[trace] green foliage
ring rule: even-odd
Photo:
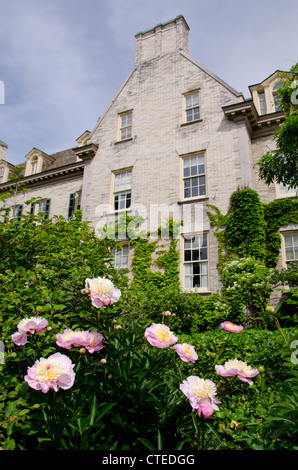
[[[271,282],[275,271],[267,267],[260,261],[254,258],[240,258],[226,264],[222,271],[222,275],[223,287],[222,292],[224,297],[229,304],[232,311],[242,313],[242,322],[249,323],[256,326],[262,322],[264,312],[272,292]],[[243,312],[247,312],[246,318],[243,318]]]
[[[142,237],[134,237],[135,247],[139,247],[139,282],[131,288],[125,275],[115,270],[111,261],[111,250],[116,243],[107,237],[99,239],[78,211],[74,220],[67,221],[60,217],[49,220],[25,214],[20,221],[11,220],[6,224],[0,224],[0,273],[2,288],[0,293],[1,339],[5,348],[4,363],[0,365],[0,447],[6,450],[158,450],[237,449],[295,449],[297,433],[294,424],[297,412],[297,389],[290,376],[296,369],[290,345],[296,344],[297,330],[282,331],[277,320],[278,334],[269,330],[248,329],[239,334],[229,333],[217,327],[225,320],[242,321],[242,314],[232,302],[226,303],[226,298],[216,294],[206,297],[181,293],[177,288],[177,253],[174,236],[167,248],[156,253],[156,263],[165,270],[157,276],[149,269],[152,252],[148,242],[142,244]],[[24,379],[27,371],[39,358],[46,358],[58,351],[68,356],[74,365],[75,381],[71,389],[43,392],[31,389]],[[216,383],[220,407],[208,421],[192,412],[190,404],[180,389],[180,383],[191,375],[212,379]],[[154,323],[167,323],[180,340],[195,345],[199,357],[195,363],[181,361],[171,347],[161,349],[150,346],[144,336],[145,328]],[[121,289],[121,298],[117,303],[105,308],[97,309],[91,305],[90,297],[81,291],[85,286],[85,278],[108,277]],[[56,335],[65,329],[98,331],[104,335],[103,349],[92,354],[79,348],[61,349],[56,345]],[[266,368],[251,387],[236,378],[220,378],[213,367],[236,356],[253,367]],[[11,338],[21,318],[41,316],[47,319],[49,328],[42,334],[28,334],[27,344],[16,346]],[[236,277],[239,273],[233,264],[229,276]],[[262,267],[258,260],[254,281]],[[278,431],[278,422],[283,422],[282,432]],[[262,272],[260,282],[264,282],[266,272]],[[146,262],[141,267],[141,259],[144,254]],[[245,275],[253,273],[251,265]],[[166,310],[171,312],[170,316],[165,315]]]
[[[298,106],[297,102],[298,86],[298,63],[291,68],[290,73],[286,73],[282,75],[283,85],[278,91],[281,106],[285,116],[285,120],[282,125],[278,128],[274,135],[277,146],[277,150],[272,152],[268,152],[260,158],[256,165],[259,167],[259,176],[268,185],[276,181],[279,183],[281,182],[292,188],[298,188],[298,172],[297,168],[298,158]]]
[[[229,248],[233,253],[237,253],[241,257],[253,257],[260,260],[264,260],[265,256],[265,224],[263,208],[257,192],[249,188],[236,191],[231,195],[230,202],[230,208],[225,231],[226,239]]]
[[[272,267],[276,267],[281,246],[281,236],[277,231],[283,226],[291,223],[298,224],[298,200],[286,198],[285,199],[275,200],[267,204],[263,204],[264,210],[264,217],[266,224],[266,256],[265,261],[267,266]]]

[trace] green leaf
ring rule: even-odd
[[[148,440],[144,438],[138,438],[139,441],[146,447],[151,450],[156,450],[156,447]]]

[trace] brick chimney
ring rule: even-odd
[[[189,28],[183,16],[179,14],[176,18],[165,23],[159,24],[153,28],[135,35],[136,39],[136,52],[135,61],[136,65],[151,59],[160,57],[168,53],[171,53],[177,51],[183,51],[188,53],[188,38]]]

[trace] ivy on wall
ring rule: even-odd
[[[126,236],[130,241],[130,243],[134,248],[134,252],[132,264],[133,277],[131,287],[138,287],[143,286],[162,289],[167,288],[178,292],[180,291],[179,272],[179,252],[177,249],[177,244],[178,240],[176,236],[179,232],[181,222],[176,222],[172,219],[168,219],[167,223],[163,226],[158,228],[154,238],[151,234],[137,231],[144,220],[142,217],[131,217],[126,213],[121,215],[114,228],[116,238],[121,234]],[[159,243],[162,238],[167,238],[170,243],[161,245]],[[151,269],[154,265],[161,269],[158,270]],[[157,257],[153,261],[153,255]]]
[[[281,227],[293,223],[298,223],[298,200],[289,198],[272,201],[268,204],[263,204],[256,191],[249,188],[236,190],[231,196],[228,213],[224,216],[217,207],[209,205],[212,210],[208,212],[211,224],[217,237],[219,250],[218,267],[223,285],[222,294],[229,304],[233,312],[243,312],[245,324],[257,326],[265,313],[266,306],[269,301],[272,290],[272,278],[277,273],[276,269],[281,246],[281,236],[278,232]]]
[[[235,257],[252,257],[261,261],[268,267],[272,268],[276,267],[281,246],[281,235],[277,232],[283,225],[287,225],[293,223],[298,223],[298,200],[286,198],[272,201],[268,205],[261,202],[257,192],[249,188],[239,189],[232,194],[230,201],[230,207],[226,215],[223,215],[216,206],[208,205],[211,210],[207,212],[209,216],[211,224],[214,228],[214,232],[217,237],[219,246],[219,254],[218,269],[221,272],[225,264]]]

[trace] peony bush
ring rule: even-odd
[[[279,336],[268,330],[246,329],[224,310],[224,302],[220,302],[215,314],[211,313],[215,299],[208,306],[208,331],[198,332],[198,316],[188,330],[180,325],[191,325],[194,302],[178,294],[161,308],[162,300],[157,304],[154,296],[144,301],[130,289],[125,275],[114,270],[111,260],[112,242],[99,241],[87,225],[77,218],[68,222],[60,218],[53,222],[41,219],[34,225],[30,216],[21,223],[14,221],[1,227],[0,291],[1,341],[4,347],[4,359],[0,365],[0,448],[7,450],[165,450],[266,449],[295,448],[298,436],[295,426],[297,386],[290,376],[297,366],[291,361],[295,330],[283,331],[275,318]],[[270,322],[278,314],[274,309],[267,309]],[[180,301],[184,302],[183,310],[178,309]],[[176,309],[171,313],[170,304]]]
[[[121,292],[110,279],[98,277],[93,279],[86,279],[85,288],[81,290],[81,294],[88,297],[97,330],[65,328],[63,332],[55,333],[55,328],[48,327],[48,319],[41,317],[26,318],[17,324],[18,331],[10,336],[15,345],[21,368],[40,352],[48,350],[57,352],[39,357],[18,376],[24,392],[28,409],[38,409],[27,418],[30,422],[30,433],[20,436],[9,431],[4,446],[9,447],[13,439],[15,448],[53,449],[133,449],[155,448],[156,435],[163,435],[169,449],[202,447],[205,437],[204,421],[210,420],[222,404],[221,397],[233,392],[226,378],[237,376],[251,386],[259,371],[241,361],[233,360],[220,365],[220,351],[212,367],[209,371],[196,366],[198,356],[194,346],[179,339],[164,322],[171,319],[171,311],[162,315],[162,323],[154,323],[144,329],[134,325],[124,328],[114,322],[113,304],[120,299]],[[225,321],[220,327],[228,335],[242,332],[242,327]],[[195,425],[192,439],[186,438],[186,430],[194,419],[199,420]],[[33,337],[34,341],[28,354],[28,343]],[[201,430],[199,436],[195,431],[199,423]],[[93,432],[90,440],[90,431],[94,428],[101,433]],[[77,402],[79,396],[83,398],[79,406]],[[29,389],[24,389],[24,383],[28,385]],[[88,440],[84,438],[84,433],[89,436]],[[25,340],[28,331],[31,336]],[[7,369],[10,364],[8,355]],[[195,411],[197,418],[192,417]]]

